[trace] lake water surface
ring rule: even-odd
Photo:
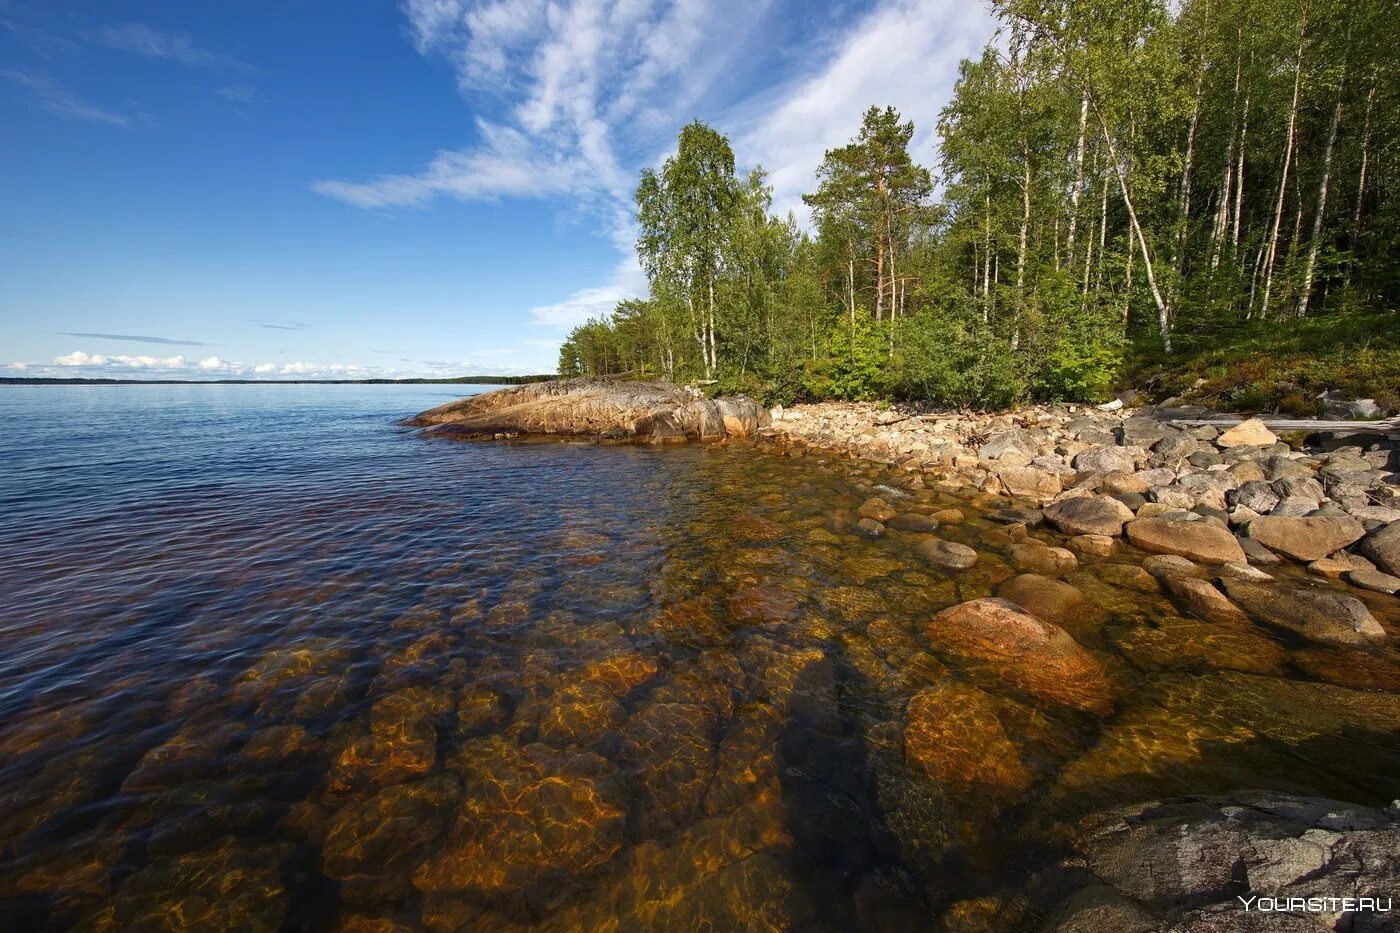
[[[1027,876],[1053,860],[1074,821],[1107,806],[1168,795],[1266,787],[1383,805],[1400,794],[1400,661],[1394,648],[1362,652],[1306,646],[1258,627],[1198,621],[1167,602],[1130,549],[1057,574],[1081,595],[1055,618],[1102,666],[1111,695],[1095,705],[966,658],[924,628],[936,612],[991,593],[1019,571],[1016,533],[984,519],[979,503],[920,488],[907,474],[738,446],[653,448],[565,443],[466,443],[426,440],[394,421],[462,394],[452,386],[138,386],[0,388],[0,928],[109,930],[920,929],[1033,929],[1035,912],[1018,897]],[[868,541],[849,532],[852,512],[874,495],[901,513],[943,516],[938,534],[980,550],[973,570],[945,574],[921,560],[907,531]],[[1393,634],[1400,631],[1395,599],[1354,591]]]

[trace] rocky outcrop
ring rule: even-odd
[[[1038,878],[1031,888],[1060,893],[1042,930],[1082,933],[1134,933],[1169,929],[1200,932],[1346,929],[1358,933],[1396,929],[1394,909],[1378,909],[1391,903],[1400,884],[1400,811],[1257,790],[1218,797],[1178,798],[1123,807],[1090,818],[1080,825],[1074,856]],[[1321,910],[1281,909],[1276,904],[1305,904],[1315,898]]]
[[[1315,561],[1352,544],[1364,536],[1365,528],[1359,521],[1348,516],[1329,516],[1319,515],[1308,517],[1284,517],[1262,516],[1249,522],[1248,527],[1249,536],[1271,550],[1300,561]]]
[[[710,399],[694,389],[660,381],[622,381],[576,378],[514,386],[457,400],[407,419],[406,424],[429,428],[432,434],[471,438],[487,438],[522,435],[560,435],[634,439],[649,442],[700,440],[750,436],[770,422],[768,410],[744,396]]]

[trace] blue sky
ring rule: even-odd
[[[698,116],[730,136],[740,163],[769,169],[778,209],[798,211],[823,151],[851,137],[866,106],[892,104],[918,123],[917,155],[932,164],[934,123],[955,79],[957,63],[989,38],[995,26],[980,0],[893,0],[821,4],[789,0],[442,0],[206,3],[109,0],[0,0],[0,335],[0,374],[177,377],[408,376],[552,371],[567,329],[646,289],[632,255],[631,193],[639,169],[664,159],[681,125]]]

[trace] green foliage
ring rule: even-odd
[[[1002,406],[1029,399],[1101,401],[1126,384],[1150,380],[1158,395],[1191,392],[1218,405],[1312,413],[1323,389],[1393,400],[1400,375],[1393,336],[1400,281],[1400,60],[1389,47],[1394,0],[1182,0],[992,0],[1003,30],[976,58],[966,61],[938,124],[940,203],[932,203],[933,173],[912,158],[916,128],[890,107],[870,107],[848,143],[826,151],[805,202],[813,214],[811,235],[793,218],[771,217],[771,194],[761,167],[739,172],[729,140],[701,122],[685,126],[660,170],[643,172],[637,191],[638,253],[651,293],[575,330],[560,354],[561,373],[660,375],[785,403],[800,399],[906,399],[971,406]]]

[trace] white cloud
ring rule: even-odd
[[[209,51],[196,46],[189,36],[158,29],[142,23],[131,23],[120,26],[105,27],[96,33],[97,41],[110,48],[131,52],[151,58],[172,60],[188,66],[246,71],[254,71],[253,67],[231,56]]]
[[[847,8],[822,8],[825,33],[807,37],[800,54],[784,55],[767,33],[812,12],[799,4],[769,17],[767,0],[401,0],[410,38],[420,53],[448,59],[476,117],[477,142],[467,147],[439,151],[421,170],[361,180],[317,180],[313,190],[361,208],[423,207],[440,198],[474,201],[511,197],[566,197],[595,216],[623,258],[605,284],[579,289],[561,301],[526,309],[532,322],[564,329],[606,312],[619,300],[646,292],[634,258],[631,194],[639,167],[656,164],[674,144],[675,132],[711,98],[732,101],[710,121],[732,136],[738,162],[768,168],[777,210],[808,217],[799,195],[810,189],[823,152],[852,138],[867,106],[892,104],[917,125],[916,158],[931,165],[937,117],[951,92],[959,60],[975,54],[993,32],[995,23],[981,0],[885,0],[852,22],[840,19]],[[773,66],[759,87],[731,87],[733,74],[753,75],[752,55],[765,55]]]
[[[936,126],[940,111],[950,98],[961,59],[974,56],[994,32],[995,22],[983,3],[964,0],[906,0],[875,9],[857,24],[824,67],[792,87],[784,98],[750,117],[749,126],[737,137],[736,148],[746,162],[763,164],[770,171],[769,182],[774,187],[774,207],[780,214],[793,209],[802,220],[808,215],[799,197],[812,189],[815,171],[827,149],[843,145],[857,133],[864,110],[873,105],[897,107],[904,119],[915,121],[914,156],[921,163],[932,166],[935,156]]]
[[[105,109],[86,100],[48,77],[23,70],[12,69],[0,72],[3,77],[28,91],[41,108],[56,116],[64,119],[119,126],[128,126],[141,118]]]

